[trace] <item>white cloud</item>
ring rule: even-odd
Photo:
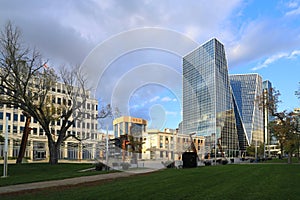
[[[284,4],[285,6],[289,11],[284,14],[287,16],[291,16],[298,15],[300,14],[300,10],[299,1],[293,0],[294,1],[290,1]]]
[[[292,59],[300,55],[300,50],[296,50],[294,51],[290,54],[288,58],[291,59]]]
[[[273,55],[265,60],[264,62],[260,64],[253,68],[251,69],[254,71],[264,68],[268,67],[268,66],[277,61],[281,59],[292,59],[300,55],[300,50],[296,50],[292,51],[292,52],[288,54],[289,53],[280,53]]]
[[[160,100],[163,102],[168,102],[173,100],[169,97],[164,97]]]
[[[240,65],[252,61],[258,60],[269,55],[273,54],[277,56],[278,52],[286,52],[292,49],[299,48],[300,43],[300,39],[298,36],[300,33],[300,28],[289,29],[285,24],[284,19],[275,19],[271,20],[267,19],[268,20],[258,20],[250,22],[239,32],[240,38],[234,39],[225,46],[228,57],[228,62],[230,67]],[[265,67],[264,63],[256,68],[261,68]],[[266,62],[272,61],[271,59]]]
[[[155,102],[161,98],[158,96],[156,96],[149,100],[150,103]]]
[[[290,2],[288,2],[287,5],[288,8],[294,8],[298,7],[298,2],[292,1]]]
[[[188,36],[192,39],[197,40],[197,39],[200,35],[201,31],[200,33],[200,27],[195,25],[189,25],[191,26],[187,26],[185,29],[184,34]]]
[[[165,111],[166,115],[170,115],[175,116],[177,115],[177,112],[171,111],[166,111],[166,113]]]

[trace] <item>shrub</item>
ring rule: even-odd
[[[124,162],[119,165],[121,166],[123,170],[128,170],[131,165],[128,163]]]

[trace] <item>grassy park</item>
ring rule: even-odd
[[[46,189],[33,192],[6,196],[1,197],[1,200],[8,199],[110,199],[298,199],[300,195],[299,185],[300,183],[300,164],[266,164],[248,164],[226,165],[200,167],[191,169],[167,169],[148,174],[132,176],[128,178],[124,178],[74,187],[69,187]],[[96,174],[101,172],[79,172],[77,171],[91,166],[87,164],[61,164],[56,166],[52,166],[45,164],[27,164],[18,166],[10,166],[10,172],[12,175],[8,178],[0,179],[0,184],[7,185],[10,178],[12,179],[11,184],[16,184],[17,180],[28,182],[53,179]]]
[[[67,164],[63,163],[58,165],[51,165],[47,163],[27,163],[19,165],[15,164],[8,164],[8,178],[4,178],[0,179],[0,186],[4,186],[24,183],[28,183],[41,181],[54,180],[69,178],[90,175],[94,175],[107,172],[103,171],[92,171],[81,172],[79,171],[95,167],[93,164]],[[2,176],[3,168],[3,163],[0,166],[0,173]]]

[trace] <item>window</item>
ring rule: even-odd
[[[15,133],[16,135],[17,131],[17,126],[14,125],[13,128],[13,133]]]
[[[20,117],[20,121],[23,122],[25,121],[25,118],[23,114],[21,114]]]
[[[8,117],[8,120],[11,120],[11,113],[6,113],[6,117]]]
[[[3,112],[0,112],[0,119],[3,119]]]
[[[41,128],[40,127],[39,134],[40,136],[44,134],[44,130]]]
[[[18,121],[18,114],[14,114],[13,119],[13,121]]]
[[[36,135],[37,135],[37,128],[33,128],[33,134]]]
[[[57,104],[61,104],[61,98],[57,98]]]
[[[160,158],[163,158],[163,151],[160,151]]]

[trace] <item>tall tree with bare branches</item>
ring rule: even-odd
[[[49,163],[53,164],[57,164],[61,145],[63,141],[70,137],[76,137],[75,135],[67,134],[70,127],[74,124],[76,120],[81,120],[90,115],[84,107],[87,98],[89,98],[89,92],[85,87],[86,80],[78,68],[69,68],[63,67],[59,73],[48,67],[46,62],[43,62],[41,54],[35,49],[26,48],[20,41],[21,33],[19,29],[8,22],[1,33],[0,40],[0,94],[0,103],[12,106],[18,107],[32,117],[37,120],[47,136],[50,155]],[[62,102],[59,103],[54,101],[55,95],[51,90],[57,83],[62,83],[64,88],[61,94]],[[112,112],[109,105],[100,112],[99,118],[104,118]],[[52,125],[59,121],[59,129],[55,133]],[[98,116],[90,116],[96,119]]]

